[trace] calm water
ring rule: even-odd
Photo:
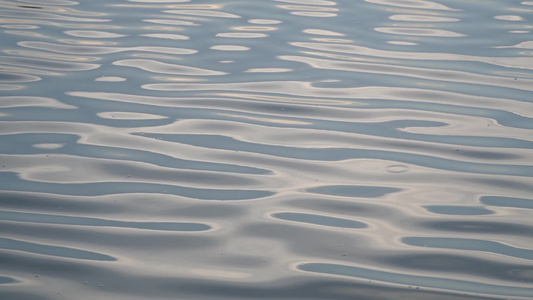
[[[0,3],[0,299],[63,300],[220,299],[533,299],[533,1],[519,0],[336,0],[189,1],[185,0],[7,0]]]

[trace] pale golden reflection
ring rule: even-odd
[[[274,31],[280,29],[276,27],[266,26],[236,26],[238,27],[234,27],[230,28],[233,30],[240,31]]]
[[[379,32],[398,35],[419,36],[445,37],[464,37],[465,35],[463,34],[446,30],[436,29],[421,28],[403,27],[405,28],[397,27],[381,27],[374,29]],[[418,27],[423,27],[421,26],[415,26]]]
[[[524,21],[524,19],[522,17],[514,15],[501,15],[493,17],[498,20],[513,21]]]
[[[206,80],[207,79],[199,78],[192,78],[188,76],[181,77],[177,77],[173,76],[172,77],[168,76],[153,76],[153,78],[160,81],[179,82],[205,82]]]
[[[418,44],[418,43],[406,41],[388,41],[387,43],[395,45],[413,46],[419,45]]]
[[[398,15],[393,15],[389,17],[389,19],[397,21],[418,22],[456,22],[460,21],[460,19],[454,18],[444,17],[425,15],[414,15],[396,14]]]
[[[236,45],[213,45],[215,46],[211,46],[210,49],[222,51],[247,51],[251,49],[248,47]]]
[[[9,25],[10,24],[6,25],[1,25],[0,27],[3,28],[13,29],[26,30],[39,29],[40,27],[35,25],[31,25],[21,24]]]
[[[337,8],[325,7],[318,6],[298,5],[278,5],[277,7],[284,9],[289,10],[295,11],[299,13],[310,12],[308,13],[317,12],[325,12],[323,13],[330,12],[337,12],[338,10]]]
[[[279,124],[294,125],[308,125],[312,123],[307,122],[291,120],[287,119],[277,119],[275,118],[257,117],[243,115],[231,114],[229,114],[222,113],[218,115],[230,117],[238,119],[245,119],[259,121],[263,122]]]
[[[71,105],[66,104],[59,101],[55,99],[47,97],[23,96],[0,96],[0,107],[3,108],[26,107],[46,107],[62,109],[78,109],[78,107]]]
[[[160,24],[172,25],[187,26],[200,26],[200,24],[195,23],[195,22],[183,20],[177,20],[159,19],[146,19],[142,21],[144,22]],[[175,27],[161,27],[164,28],[177,28]],[[184,29],[179,28],[182,30]]]
[[[317,35],[336,36],[345,36],[345,34],[340,33],[326,30],[316,29],[307,29],[303,30],[304,33]]]
[[[300,4],[315,5],[330,6],[337,5],[337,3],[333,1],[325,0],[273,0],[277,2],[291,3],[296,4]]]
[[[95,81],[106,82],[122,82],[127,81],[127,79],[122,77],[114,76],[102,76],[97,78],[96,77]]]
[[[116,42],[106,41],[86,40],[79,40],[65,39],[61,39],[57,41],[67,44],[83,46],[113,46],[119,44]]]
[[[441,10],[457,10],[436,2],[423,0],[410,0],[406,1],[386,0],[364,0],[367,2],[371,3],[384,5],[401,7],[410,8],[426,9]]]
[[[190,2],[190,0],[127,0],[130,2],[134,2],[151,3],[183,3]]]
[[[168,117],[158,115],[144,113],[140,113],[124,112],[116,111],[108,112],[110,111],[106,112],[101,112],[96,115],[100,117],[101,118],[108,119],[129,120],[145,120],[160,119],[164,119]]]
[[[216,35],[217,37],[232,38],[263,38],[269,36],[266,34],[261,33],[241,32],[230,32],[226,33],[219,33]]]
[[[165,31],[178,32],[182,32],[186,30],[182,27],[170,26],[144,26],[143,29],[147,31]]]
[[[245,71],[243,72],[250,73],[278,73],[289,72],[293,71],[292,69],[282,68],[253,68]]]
[[[109,32],[100,31],[80,30],[68,30],[63,32],[65,33],[65,34],[77,37],[90,38],[116,38],[125,37],[126,35]]]
[[[33,144],[32,147],[40,149],[58,149],[62,148],[65,144],[47,143],[39,143],[37,144]]]
[[[269,25],[280,24],[283,22],[279,20],[260,19],[251,19],[247,21],[249,22],[248,23],[254,24]]]
[[[192,10],[194,9],[188,10],[184,9],[182,10],[168,10],[164,11],[165,13],[182,15],[193,16],[206,17],[227,18],[240,18],[242,17],[235,14],[220,11],[204,10]]]
[[[321,18],[326,18],[335,17],[338,15],[334,13],[315,12],[311,11],[294,11],[290,13],[298,16],[314,17]]]
[[[174,40],[188,40],[191,38],[189,37],[184,35],[174,34],[153,33],[149,34],[141,34],[140,36],[148,37],[153,38],[167,39]]]
[[[171,5],[165,6],[165,8],[178,9],[202,10],[216,10],[225,9],[223,8],[227,5],[226,4],[222,4],[218,3],[220,4],[183,4]]]
[[[121,66],[132,67],[140,69],[146,71],[155,73],[172,74],[187,75],[210,76],[217,76],[226,74],[226,73],[213,70],[206,69],[174,64],[165,63],[154,60],[144,59],[126,59],[113,62],[114,65]]]

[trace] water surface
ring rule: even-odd
[[[460,1],[326,0],[202,1],[174,0],[17,1],[0,1],[0,271],[0,298],[11,299],[366,299],[533,299],[533,77],[532,2],[523,0]]]

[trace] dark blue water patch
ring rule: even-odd
[[[406,244],[412,246],[436,248],[450,249],[467,250],[494,253],[524,259],[533,260],[533,250],[513,247],[502,243],[487,240],[456,238],[421,237],[404,237],[401,241]]]
[[[21,241],[13,239],[5,238],[0,238],[0,249],[5,249],[32,253],[53,256],[68,258],[81,259],[86,260],[109,261],[116,261],[115,257],[94,252],[72,248],[66,247],[48,245]],[[0,219],[2,213],[0,211]]]
[[[200,170],[246,174],[271,174],[271,171],[255,167],[244,166],[222,163],[187,160],[158,153],[143,150],[117,147],[82,144],[78,143],[81,136],[71,134],[49,133],[25,133],[23,134],[14,134],[0,135],[0,153],[21,155],[28,154],[63,154],[81,156],[92,158],[99,158],[126,161],[131,161],[142,162],[155,165],[179,169]],[[42,149],[31,146],[39,143],[51,143],[66,144],[58,149]]]
[[[14,279],[9,277],[1,276],[0,277],[0,284],[8,284],[18,282]]]
[[[240,204],[232,205],[226,202],[224,204],[220,205],[211,202],[207,205],[194,205],[185,207],[181,207],[174,209],[165,208],[165,212],[171,215],[178,216],[183,216],[188,218],[192,218],[225,219],[229,219],[236,218],[240,216],[246,215],[247,211],[248,210],[238,205]]]
[[[328,195],[346,197],[371,198],[379,198],[391,193],[400,192],[402,189],[395,188],[376,186],[370,186],[348,185],[334,185],[330,186],[322,186],[314,188],[307,189],[306,192]]]
[[[86,198],[78,199],[74,199],[70,196],[62,197],[58,197],[58,195],[51,195],[28,193],[14,192],[8,192],[3,189],[0,193],[0,207],[5,210],[23,210],[45,212],[51,212],[56,213],[60,211],[64,213],[71,212],[83,212],[84,214],[99,213],[105,212],[109,214],[125,211],[115,202],[92,202],[95,200]]]
[[[390,108],[406,109],[418,111],[428,111],[454,114],[487,118],[496,120],[500,124],[504,126],[527,129],[533,129],[531,118],[508,111],[480,107],[464,106],[429,102],[396,100],[379,99],[379,101],[358,99],[358,102],[364,103],[366,108],[383,108],[392,109]],[[433,94],[431,90],[428,90],[427,98],[431,98]],[[439,136],[427,136],[437,140]],[[411,97],[415,97],[409,93],[404,96]],[[400,90],[399,94],[401,97],[402,93]],[[423,97],[423,95],[418,95],[418,97]],[[483,137],[475,137],[479,139]],[[472,144],[464,144],[468,146]],[[509,97],[505,97],[507,100]]]
[[[156,249],[169,249],[175,253],[183,253],[189,251],[195,251],[203,249],[215,249],[221,242],[210,234],[204,234],[204,231],[198,232],[182,231],[184,232],[163,230],[163,231],[127,229],[123,230],[119,227],[100,227],[62,224],[54,224],[10,221],[0,221],[1,229],[12,234],[11,237],[21,239],[37,239],[40,241],[58,241],[86,245],[90,244],[90,247],[96,251],[108,251],[106,249],[129,249],[123,252],[126,256],[128,251],[134,249],[136,251],[150,253],[155,250],[154,246],[157,245],[161,247]]]
[[[15,107],[1,108],[0,111],[6,114],[0,118],[0,120],[5,121],[53,121],[58,122],[62,121],[67,122],[74,122],[78,121],[85,119],[84,117],[80,117],[78,112],[72,109],[55,108],[51,108],[34,106],[28,106],[24,107]]]
[[[180,196],[202,200],[245,200],[262,198],[276,194],[274,192],[261,190],[210,189],[186,187],[175,185],[168,185],[138,182],[104,182],[63,184],[57,183],[49,183],[33,181],[28,181],[18,178],[16,174],[11,172],[0,172],[0,188],[9,191],[28,191],[55,194],[81,196],[95,196],[117,194],[142,193],[167,194]]]
[[[40,80],[40,78],[36,76],[31,75],[14,73],[0,72],[0,81],[1,83],[14,82],[29,82],[36,81]]]
[[[349,279],[331,278],[324,278],[318,279],[307,277],[299,277],[295,276],[261,283],[237,282],[226,282],[210,280],[203,280],[177,279],[173,282],[169,280],[159,280],[157,294],[168,293],[170,297],[175,298],[175,295],[192,295],[188,299],[197,299],[197,295],[203,295],[198,299],[220,299],[222,294],[228,299],[252,299],[285,300],[291,299],[320,300],[395,300],[399,299],[420,300],[436,299],[441,300],[495,300],[499,298],[476,295],[466,295],[455,292],[417,289],[409,289],[405,287],[389,286],[374,282],[357,282]],[[145,290],[135,290],[135,295],[146,294],[148,299],[151,294]]]
[[[33,293],[24,291],[16,290],[18,291],[0,291],[0,298],[5,299],[29,300],[55,300],[58,298],[51,296],[53,297],[49,296],[42,295],[42,291]]]
[[[213,135],[187,134],[145,134],[146,137],[158,138],[162,140],[174,142],[211,149],[223,149],[227,150],[249,152],[296,159],[303,160],[337,161],[360,158],[367,158],[394,161],[437,169],[471,173],[489,174],[522,176],[529,177],[533,175],[533,166],[476,163],[468,161],[461,161],[448,159],[432,156],[401,152],[397,152],[386,150],[372,150],[348,148],[302,148],[270,145],[264,144],[241,141],[229,136]]]
[[[483,215],[494,214],[494,212],[488,209],[479,207],[462,206],[444,205],[433,205],[431,206],[424,206],[427,210],[431,212],[436,214],[449,215]]]
[[[366,224],[358,221],[351,220],[333,217],[325,216],[313,214],[299,213],[290,213],[276,213],[272,215],[272,217],[283,220],[305,223],[325,226],[343,228],[365,228],[368,226]]]
[[[21,5],[17,5],[17,7],[31,9],[42,9],[45,8],[41,6],[37,6]]]
[[[509,221],[505,222],[489,221],[474,221],[452,220],[441,221],[439,220],[432,220],[430,221],[423,221],[416,225],[417,228],[424,228],[438,231],[451,233],[455,232],[463,234],[465,233],[488,234],[486,235],[502,234],[514,236],[524,236],[530,238],[533,231],[533,227],[528,225],[510,223]]]
[[[421,252],[417,253],[388,255],[381,256],[376,259],[387,265],[396,269],[408,270],[419,274],[423,271],[444,274],[454,274],[471,275],[479,278],[492,279],[500,281],[529,283],[533,283],[533,279],[529,275],[533,270],[533,266],[523,264],[523,262],[511,263],[479,258],[462,254],[455,253],[451,254],[443,253],[434,253]]]
[[[200,223],[172,222],[133,222],[109,220],[96,218],[66,216],[47,214],[27,213],[7,211],[0,211],[0,220],[20,222],[24,222],[46,224],[59,224],[85,226],[110,227],[127,228],[151,230],[172,231],[205,231],[211,229],[209,225]]]
[[[506,207],[524,209],[533,209],[533,199],[528,199],[518,198],[499,196],[483,196],[479,199],[481,203],[491,206]]]
[[[7,154],[27,154],[52,153],[58,151],[53,149],[47,150],[35,148],[31,145],[42,143],[67,144],[74,144],[79,140],[79,136],[71,134],[49,133],[21,133],[17,134],[0,134],[0,153]]]
[[[465,180],[472,183],[506,189],[510,189],[517,192],[523,192],[526,194],[530,194],[533,190],[530,182],[526,181],[518,181],[511,177],[507,178],[503,177],[492,177],[494,178],[486,177],[476,177]]]
[[[527,297],[533,297],[533,289],[521,287],[486,284],[478,282],[437,277],[427,276],[411,275],[403,273],[388,272],[359,267],[326,263],[305,263],[299,265],[297,268],[302,271],[325,274],[353,277],[365,280],[375,280],[389,283],[440,289],[465,292],[506,296]]]

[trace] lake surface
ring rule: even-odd
[[[0,1],[0,298],[21,300],[260,299],[357,299],[368,300],[425,299],[533,299],[533,1],[519,0],[338,0],[265,0],[245,1],[113,0],[77,1],[65,0]]]

